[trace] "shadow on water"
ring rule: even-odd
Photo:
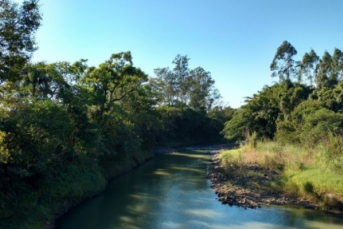
[[[157,155],[155,159],[150,161],[135,171],[111,181],[103,194],[86,202],[71,210],[57,222],[58,228],[64,229],[75,228],[91,229],[95,228],[114,229],[121,228],[130,229],[178,228],[182,229],[195,228],[221,229],[228,228],[309,228],[313,229],[322,228],[342,228],[343,220],[337,217],[320,212],[308,211],[301,209],[272,207],[255,210],[245,210],[241,208],[222,205],[219,201],[215,200],[216,196],[210,187],[210,183],[206,178],[206,169],[211,160],[211,155],[206,151],[186,151],[162,155]]]

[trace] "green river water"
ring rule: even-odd
[[[210,182],[206,178],[206,173],[212,158],[207,151],[194,151],[192,152],[179,152],[170,154],[158,155],[152,160],[135,170],[125,175],[112,180],[103,194],[87,201],[72,209],[56,222],[59,229],[176,229],[196,229],[255,228],[290,228],[329,229],[343,228],[343,217],[316,211],[287,207],[263,207],[259,209],[245,209],[233,206],[223,205],[216,199],[215,191],[210,188]]]

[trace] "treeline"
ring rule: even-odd
[[[30,58],[36,47],[34,35],[40,24],[41,18],[37,0],[28,0],[19,5],[8,0],[0,1],[0,102],[0,227],[6,228],[31,227],[41,227],[43,222],[51,218],[63,209],[103,190],[108,178],[135,166],[152,156],[152,150],[157,147],[209,143],[222,140],[219,133],[225,123],[232,115],[232,108],[224,107],[218,102],[220,97],[210,73],[200,67],[193,70],[189,69],[187,56],[177,56],[173,62],[174,68],[156,69],[157,78],[150,78],[140,69],[133,65],[131,52],[116,53],[97,67],[87,65],[87,61],[47,63],[43,62],[35,63],[30,62]]]
[[[245,140],[252,141],[254,146],[259,141],[274,140],[283,145],[287,144],[298,145],[307,148],[309,155],[320,146],[323,146],[322,155],[316,159],[328,162],[326,166],[342,169],[341,161],[343,152],[341,145],[343,138],[342,134],[343,122],[343,53],[337,47],[332,54],[325,51],[321,58],[316,54],[314,50],[304,54],[301,61],[297,61],[293,59],[297,52],[295,48],[288,42],[284,41],[277,51],[270,67],[273,77],[278,77],[280,82],[270,86],[266,86],[259,92],[246,100],[246,104],[240,108],[236,110],[231,120],[226,123],[222,132],[227,139]]]
[[[278,49],[272,62],[270,68],[273,72],[271,77],[278,77],[280,82],[270,86],[265,86],[263,90],[246,99],[246,104],[236,111],[232,119],[226,123],[225,128],[222,133],[229,139],[243,139],[247,136],[255,133],[257,139],[272,139],[286,143],[302,143],[315,144],[318,140],[326,138],[330,134],[337,136],[341,134],[343,123],[343,53],[337,47],[331,56],[326,50],[321,58],[317,56],[314,50],[304,54],[302,61],[297,61],[293,59],[297,52],[295,48],[288,42],[284,41]]]

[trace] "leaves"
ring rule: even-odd
[[[273,60],[270,66],[270,70],[273,71],[272,77],[274,77],[278,76],[280,81],[280,82],[284,80],[291,80],[297,73],[297,69],[300,64],[300,63],[293,60],[293,55],[294,57],[297,53],[296,49],[287,41],[284,41],[280,47],[278,48]]]
[[[215,82],[211,76],[211,73],[200,67],[191,70],[188,66],[189,58],[186,56],[177,55],[173,62],[175,66],[172,71],[168,68],[161,68],[155,69],[156,79],[152,79],[151,82],[152,87],[156,94],[161,105],[175,105],[180,102],[185,104],[198,111],[205,112],[205,113],[211,110],[221,97],[218,90],[214,86]]]
[[[16,4],[8,0],[2,0],[0,3],[0,84],[8,80],[13,82],[18,79],[21,68],[26,64],[29,59],[32,52],[36,50],[34,35],[35,31],[39,28],[40,24],[41,16],[39,13],[39,8],[37,0],[24,1],[20,7]]]

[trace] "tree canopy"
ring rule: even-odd
[[[25,0],[21,6],[8,0],[1,0],[0,3],[0,77],[1,83],[7,80],[14,81],[18,79],[20,70],[27,62],[31,56],[32,52],[36,50],[34,35],[36,31],[40,26],[41,16],[39,12],[38,0]]]
[[[214,86],[215,82],[211,76],[211,73],[205,70],[201,66],[194,69],[189,69],[188,64],[190,59],[186,56],[177,55],[173,62],[175,66],[172,71],[168,68],[158,68],[154,70],[157,77],[152,79],[151,82],[158,96],[160,104],[170,105],[174,105],[180,102],[196,110],[206,112],[212,109],[216,103],[220,100],[220,95],[218,91]]]

